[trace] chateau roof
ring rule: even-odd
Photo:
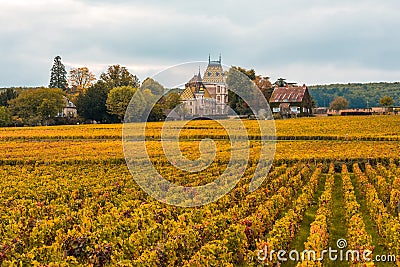
[[[200,69],[199,72],[196,76],[196,74],[190,79],[188,83],[191,84],[193,84],[198,82],[202,82],[202,76],[201,78]]]
[[[220,66],[221,64],[221,62],[219,61],[209,61],[209,64],[207,65],[212,66]]]
[[[191,78],[185,86],[185,90],[182,92],[181,97],[182,100],[186,100],[193,99],[195,98],[195,94],[199,93],[203,93],[205,98],[212,98],[210,94],[203,83],[201,77],[200,70],[199,68],[199,73]]]
[[[206,70],[204,74],[203,81],[205,83],[224,83],[224,75],[221,63],[221,56],[218,61],[211,61],[209,57],[209,62]]]
[[[193,99],[195,98],[192,90],[190,87],[186,87],[186,89],[182,92],[181,96],[180,96],[182,100],[186,100]]]

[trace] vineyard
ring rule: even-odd
[[[400,199],[400,116],[379,116],[366,118],[350,117],[310,118],[276,121],[276,156],[270,171],[261,187],[250,193],[248,187],[255,168],[260,146],[256,121],[244,121],[250,140],[250,159],[243,176],[234,189],[214,203],[194,208],[183,208],[162,204],[145,193],[133,179],[126,165],[121,140],[122,125],[92,125],[10,128],[0,129],[1,154],[0,163],[0,266],[276,266],[279,261],[284,266],[400,266],[400,220],[398,207]],[[155,168],[169,180],[181,185],[200,185],[212,181],[223,172],[229,160],[230,145],[224,129],[210,121],[192,121],[180,134],[182,154],[192,159],[199,157],[199,141],[205,138],[214,138],[217,150],[215,161],[207,169],[195,174],[176,170],[163,154],[160,138],[161,123],[148,123],[146,134],[146,148]],[[369,260],[363,258],[331,261],[323,250],[338,249],[338,240],[347,241],[343,249],[357,251],[361,254],[370,251]],[[314,250],[317,261],[292,254],[296,260],[283,260],[278,254],[278,250],[293,251]]]

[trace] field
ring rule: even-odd
[[[276,154],[272,168],[261,187],[252,193],[248,193],[248,186],[257,161],[260,145],[255,121],[245,121],[251,145],[250,162],[243,177],[234,189],[216,202],[196,208],[181,208],[160,203],[145,193],[134,181],[126,165],[121,141],[122,125],[87,125],[47,127],[1,128],[0,133],[1,153],[0,160],[0,266],[271,266],[278,261],[276,252],[272,257],[259,258],[260,252],[277,250],[314,250],[319,258],[324,249],[338,249],[336,240],[347,239],[346,249],[361,251],[373,250],[373,257],[397,255],[397,267],[400,266],[400,223],[397,207],[400,195],[400,116],[378,116],[374,117],[338,117],[293,119],[276,121]],[[181,133],[182,153],[193,160],[199,156],[198,141],[206,137],[215,139],[217,150],[216,161],[207,169],[198,174],[190,174],[176,170],[163,155],[159,140],[162,123],[149,123],[146,134],[147,150],[157,170],[174,183],[188,185],[200,185],[212,181],[223,172],[228,161],[229,143],[224,130],[208,121],[193,121]],[[283,266],[396,266],[394,262],[330,261],[326,256],[321,263],[304,260],[283,262]]]

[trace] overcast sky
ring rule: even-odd
[[[223,64],[254,68],[258,74],[271,77],[272,82],[283,76],[293,83],[319,84],[344,82],[400,81],[400,27],[400,0],[260,0],[256,1],[210,0],[149,0],[145,1],[117,0],[0,0],[0,87],[17,86],[47,86],[54,57],[60,55],[66,68],[86,66],[98,76],[108,65],[117,64],[125,66],[142,80],[170,66],[184,62],[207,60],[210,52],[213,59],[217,59],[221,52]]]

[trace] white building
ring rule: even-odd
[[[61,112],[59,112],[58,117],[62,117],[73,118],[77,117],[77,109],[74,103],[70,101],[67,97],[63,96],[64,104],[64,106]]]

